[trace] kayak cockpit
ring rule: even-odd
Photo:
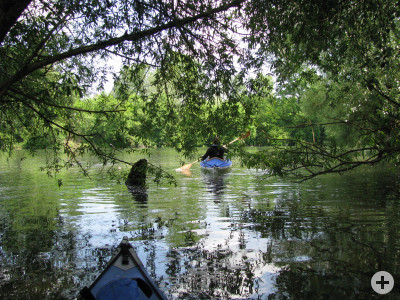
[[[205,160],[201,161],[200,166],[204,169],[217,169],[221,170],[230,168],[232,165],[232,161],[229,159],[223,159],[216,157],[212,157],[214,158],[209,158]]]

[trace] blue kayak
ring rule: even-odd
[[[95,300],[144,299],[167,299],[165,295],[158,288],[146,270],[129,242],[127,237],[125,237],[119,246],[119,251],[110,261],[104,270],[88,289],[86,286],[80,293],[81,299],[90,300]]]
[[[209,170],[225,170],[231,167],[232,165],[232,161],[229,159],[225,160],[218,158],[210,158],[212,159],[207,159],[203,161],[201,161],[200,165],[202,169]]]

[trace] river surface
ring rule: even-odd
[[[38,169],[46,162],[42,152],[32,158],[23,151],[16,151],[12,157],[0,156],[0,299],[74,299],[81,288],[91,283],[101,271],[124,236],[128,237],[148,271],[169,299],[400,299],[400,175],[391,169],[380,167],[362,169],[342,176],[330,175],[299,184],[275,178],[264,179],[261,172],[242,168],[236,160],[230,172],[218,175],[204,174],[197,163],[193,165],[190,174],[174,173],[182,158],[171,149],[153,150],[150,160],[176,175],[178,187],[164,183],[158,185],[148,179],[147,196],[132,194],[125,185],[108,178],[101,172],[102,166],[93,164],[90,178],[84,177],[76,166],[63,171],[57,176],[64,181],[60,189],[55,178],[50,178]],[[372,290],[370,281],[374,273],[383,270],[390,272],[395,280],[395,287],[388,295],[380,296]],[[146,155],[136,153],[124,158],[133,162]]]

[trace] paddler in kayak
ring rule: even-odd
[[[224,153],[229,151],[228,150],[228,149],[223,146],[220,145],[220,140],[218,136],[215,136],[213,139],[213,144],[209,147],[204,155],[203,155],[201,160],[203,161],[207,159],[208,158],[218,158],[222,160],[224,160]]]

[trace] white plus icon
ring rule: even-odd
[[[389,273],[385,271],[380,271],[376,273],[375,273],[371,280],[371,285],[374,291],[379,294],[386,294],[390,292],[393,288],[394,284],[394,280],[392,275]]]

